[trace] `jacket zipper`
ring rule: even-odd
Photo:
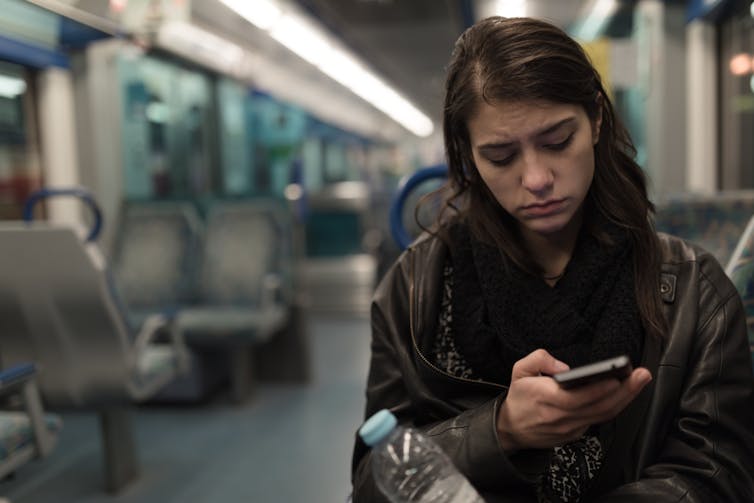
[[[431,369],[442,376],[468,384],[492,386],[497,389],[507,390],[508,386],[498,384],[483,380],[473,380],[462,377],[455,376],[437,367],[426,358],[419,348],[415,335],[415,327],[416,305],[419,302],[415,295],[416,287],[416,283],[414,262],[417,258],[413,248],[410,248],[411,255],[409,275],[409,323],[411,340],[415,351],[422,361]]]

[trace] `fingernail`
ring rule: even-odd
[[[569,370],[570,367],[565,363],[561,361],[557,360],[555,362],[555,368],[557,372]]]

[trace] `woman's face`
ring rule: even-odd
[[[554,238],[563,233],[577,232],[581,222],[581,207],[592,182],[594,171],[594,157],[593,148],[598,138],[601,119],[590,120],[581,106],[540,101],[513,101],[493,104],[480,103],[468,123],[473,158],[479,174],[499,203],[518,223],[524,238],[537,236]]]

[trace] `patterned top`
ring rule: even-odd
[[[553,448],[549,466],[541,476],[537,491],[538,503],[570,503],[579,502],[588,484],[599,472],[602,465],[603,449],[598,437],[590,434],[591,431],[580,439],[569,444]],[[453,269],[451,264],[446,264],[443,273],[443,293],[438,323],[438,331],[434,348],[434,362],[437,367],[455,377],[481,381],[456,347],[452,331],[452,315]]]
[[[438,333],[434,346],[435,363],[439,368],[456,377],[474,380],[480,380],[474,374],[472,370],[461,354],[457,350],[452,333],[452,307],[451,303],[453,283],[452,266],[446,263],[443,274],[444,279],[443,284],[444,289],[443,293],[438,326]]]

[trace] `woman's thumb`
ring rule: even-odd
[[[557,359],[544,349],[537,349],[514,364],[512,375],[512,379],[516,379],[524,377],[534,377],[542,375],[551,375],[568,370],[569,366],[565,363]]]

